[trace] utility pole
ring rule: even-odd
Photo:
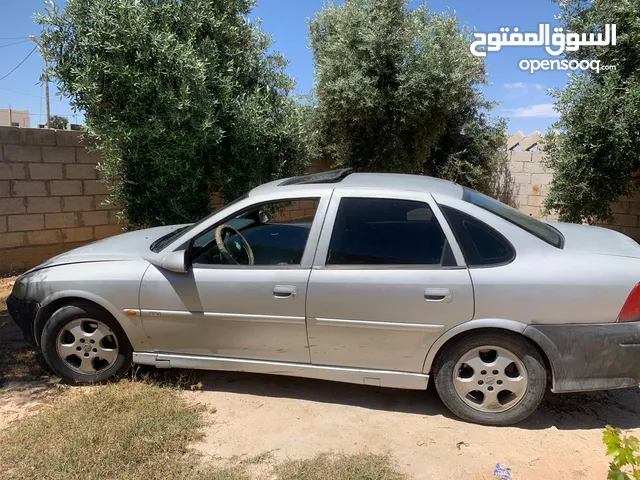
[[[47,129],[51,128],[50,102],[48,66],[46,55],[46,50],[42,46],[38,38],[30,34],[29,38],[39,46],[41,50],[43,57],[45,69],[44,71],[45,77],[45,82],[46,104],[46,116],[47,120],[46,125]]]

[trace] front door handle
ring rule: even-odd
[[[424,290],[424,297],[425,301],[429,302],[446,303],[450,303],[452,300],[452,293],[450,289],[446,288],[428,288]]]
[[[273,289],[273,294],[274,298],[280,299],[291,298],[295,298],[297,295],[297,287],[290,285],[275,285]]]

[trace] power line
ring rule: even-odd
[[[16,40],[25,39],[29,39],[29,37],[2,37],[4,38],[0,38],[0,41],[7,40]]]
[[[41,90],[41,94],[40,96],[32,94],[22,92],[2,87],[0,87],[0,90],[31,97],[36,98],[38,99],[42,97],[42,87]],[[65,104],[66,103],[61,101],[55,100],[51,100],[52,104],[53,103]]]
[[[0,81],[6,78],[7,77],[21,66],[36,50],[39,47],[37,46],[33,48],[33,49],[17,66],[5,75],[2,77],[0,77]]]
[[[29,42],[30,40],[28,39],[26,40],[24,40],[8,44],[2,45],[0,45],[0,48],[2,48],[16,45]]]

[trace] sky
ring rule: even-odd
[[[538,71],[532,74],[519,69],[518,62],[522,59],[539,59],[552,58],[540,47],[519,47],[504,47],[500,52],[489,52],[485,59],[490,85],[482,88],[488,100],[499,102],[492,114],[506,119],[510,135],[521,129],[526,135],[536,130],[545,133],[557,117],[548,89],[562,89],[568,78],[567,72]],[[314,78],[312,57],[308,40],[308,22],[322,6],[324,0],[258,0],[258,5],[252,13],[253,18],[262,18],[262,28],[273,36],[273,49],[283,53],[289,61],[288,73],[297,80],[296,93],[305,94],[312,90]],[[440,12],[448,10],[455,13],[461,23],[484,33],[497,33],[501,27],[519,27],[521,32],[535,32],[539,23],[550,23],[552,28],[558,24],[554,17],[559,13],[557,5],[549,0],[494,0],[481,2],[473,0],[431,0],[426,3],[432,11]],[[0,0],[0,79],[20,63],[36,46],[27,36],[39,34],[40,27],[33,19],[34,12],[44,10],[42,0]],[[22,65],[0,82],[0,109],[30,110],[32,127],[45,122],[44,88],[39,81],[44,61],[36,50]],[[72,111],[65,99],[57,95],[57,86],[51,85],[51,113],[67,116],[73,122],[82,123],[84,115]],[[410,5],[414,7],[424,2],[415,0]]]

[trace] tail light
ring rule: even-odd
[[[633,289],[629,295],[618,317],[617,322],[627,322],[640,321],[640,283],[638,283]]]

